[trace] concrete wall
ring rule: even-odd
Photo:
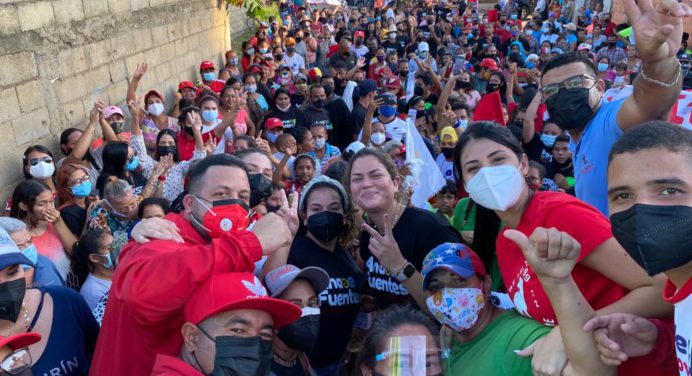
[[[21,156],[27,146],[41,144],[55,150],[57,158],[63,157],[58,148],[59,132],[68,127],[83,127],[96,98],[101,97],[109,104],[121,105],[123,109],[128,81],[139,62],[148,62],[149,68],[139,87],[139,95],[152,87],[160,91],[170,100],[179,80],[197,80],[199,62],[206,59],[222,64],[223,54],[230,46],[230,38],[246,32],[244,12],[238,8],[227,11],[221,0],[66,0],[44,1],[0,0],[0,201],[6,199],[21,179]]]

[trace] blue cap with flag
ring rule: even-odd
[[[4,228],[0,228],[0,270],[10,266],[20,264],[29,265],[33,267],[35,266],[18,248],[10,236]]]
[[[482,277],[486,276],[486,271],[483,263],[479,256],[471,249],[462,244],[456,243],[443,243],[432,250],[424,259],[421,273],[423,277],[423,288],[427,289],[429,279],[431,272],[439,268],[443,268],[455,273],[464,278],[469,278],[476,274]]]

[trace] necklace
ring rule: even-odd
[[[292,367],[296,364],[297,360],[297,357],[291,361],[287,360],[283,358],[275,352],[274,351],[273,357],[275,362],[280,365],[288,368]]]
[[[29,315],[28,310],[26,307],[26,304],[23,300],[22,305],[20,312],[24,320],[24,329],[22,330],[27,331],[29,328],[31,323]],[[8,334],[2,334],[3,337],[8,337],[15,333],[15,328],[19,322],[21,320],[17,320],[13,325]]]

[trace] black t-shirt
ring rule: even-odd
[[[432,249],[445,242],[462,243],[460,233],[448,222],[428,211],[416,208],[407,207],[394,227],[393,232],[396,241],[404,258],[413,264],[416,270],[420,271],[425,257]],[[378,305],[382,308],[392,304],[404,303],[411,299],[407,289],[393,277],[389,273],[369,251],[370,235],[363,230],[360,237],[360,254],[366,265],[367,280],[365,284],[366,292],[377,298]]]
[[[301,268],[312,266],[319,267],[325,270],[330,276],[329,288],[320,295],[320,304],[321,314],[319,335],[313,352],[308,356],[313,367],[320,368],[338,362],[344,353],[350,339],[352,329],[361,305],[361,297],[357,290],[357,284],[360,279],[361,274],[355,261],[349,253],[338,245],[334,252],[323,249],[305,235],[297,235],[293,241],[287,262]]]
[[[541,140],[540,133],[536,132],[534,136],[529,143],[523,143],[523,146],[529,159],[540,163],[547,168],[550,163],[552,159],[552,148],[546,148]]]
[[[353,125],[349,123],[350,112],[346,104],[343,99],[333,96],[333,100],[327,103],[324,108],[328,111],[329,117],[334,129],[329,134],[329,140],[330,144],[335,145],[341,149],[343,149],[349,145],[353,140],[354,129]]]
[[[353,130],[356,135],[360,132],[363,126],[367,112],[367,108],[362,105],[358,102],[356,102],[351,113],[350,119],[349,123]]]
[[[61,217],[69,229],[75,236],[80,237],[87,217],[86,208],[81,207],[76,204],[74,204],[64,208],[60,210]]]
[[[266,116],[261,129],[265,130],[264,122],[269,118],[277,118],[281,120],[283,125],[283,129],[288,129],[293,128],[297,126],[301,126],[305,127],[305,120],[302,112],[294,107],[292,105],[287,112],[275,109]]]
[[[334,129],[334,127],[330,119],[329,112],[323,108],[318,110],[309,105],[303,112],[305,119],[305,126],[308,128],[315,124],[321,124],[325,126],[330,137]]]
[[[307,96],[295,93],[290,96],[291,103],[293,108],[299,109],[301,108],[307,97]]]
[[[393,42],[388,40],[382,43],[382,47],[385,48],[386,54],[390,55],[388,54],[396,53],[399,57],[403,56],[405,44],[398,43],[396,40]]]

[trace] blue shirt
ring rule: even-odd
[[[570,148],[573,154],[573,159],[576,197],[593,206],[608,218],[607,173],[608,156],[612,146],[624,133],[617,122],[617,114],[626,98],[608,103],[603,102],[595,116],[587,125],[578,143],[570,142]]]
[[[34,280],[33,282],[35,287],[60,286],[64,286],[65,284],[56,267],[52,261],[43,255],[38,255],[37,261],[35,267]]]
[[[48,340],[45,350],[38,359],[34,359],[34,363],[31,368],[34,375],[56,375],[65,376],[88,375],[90,366],[90,358],[93,354],[99,331],[98,325],[84,299],[75,291],[65,287],[52,286],[41,289],[43,293],[50,295],[53,302],[53,318]],[[46,309],[45,301],[42,309]]]

